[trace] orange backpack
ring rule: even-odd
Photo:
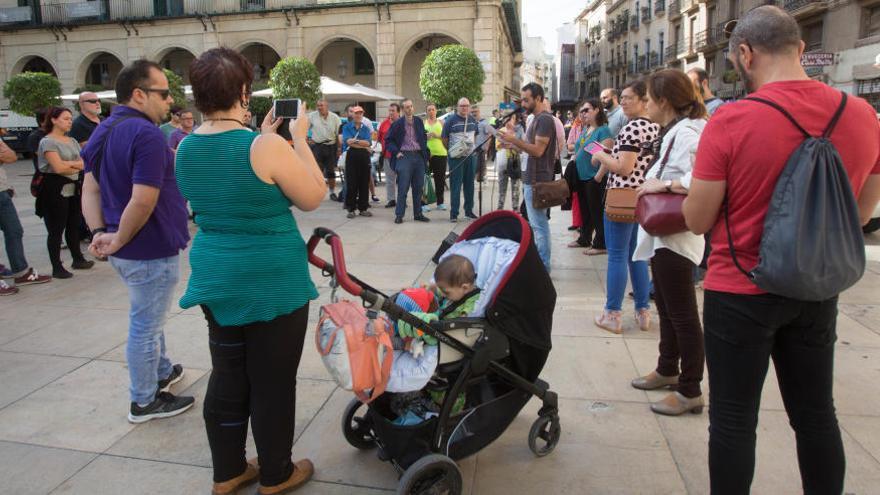
[[[325,366],[339,386],[347,390],[352,390],[362,403],[369,403],[385,391],[390,376],[393,359],[393,347],[391,339],[393,327],[387,318],[372,311],[368,312],[362,305],[349,301],[341,301],[321,307],[319,320],[315,335],[316,345]]]

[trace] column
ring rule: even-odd
[[[286,57],[304,57],[305,55],[303,36],[304,36],[303,28],[295,24],[295,21],[291,21],[291,26],[287,28],[287,36]]]
[[[396,50],[394,22],[389,20],[381,20],[376,23],[377,48],[376,51],[376,83],[377,89],[399,95],[398,82],[400,78],[396,71],[395,58]],[[387,112],[389,102],[377,102],[376,112],[377,119],[381,121],[381,117],[385,116]]]
[[[502,98],[502,90],[503,81],[499,81],[496,74],[499,68],[499,58],[501,54],[497,52],[497,38],[496,27],[497,17],[500,12],[495,2],[480,2],[479,7],[479,17],[474,20],[473,49],[483,65],[485,76],[482,90],[483,98],[480,105],[484,114],[491,114],[491,110],[497,107]]]

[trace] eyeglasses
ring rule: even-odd
[[[88,100],[83,100],[83,102],[88,103],[95,104],[100,103],[100,100],[98,99],[86,99]]]
[[[156,93],[164,100],[169,98],[171,92],[170,89],[164,89],[144,88],[138,88],[145,92],[149,93],[151,92]]]

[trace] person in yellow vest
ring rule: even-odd
[[[429,103],[426,109],[427,116],[424,123],[427,134],[427,144],[430,156],[429,161],[429,170],[433,177],[437,202],[437,208],[446,211],[446,206],[444,202],[444,197],[446,181],[445,177],[447,166],[447,151],[443,144],[441,136],[443,128],[443,122],[437,118],[437,108],[435,104]],[[428,205],[424,205],[422,209],[429,209]]]

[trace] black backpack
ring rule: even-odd
[[[842,100],[824,133],[819,137],[812,136],[781,106],[771,101],[752,97],[744,99],[761,103],[776,109],[795,125],[805,138],[801,145],[791,154],[775,186],[765,221],[760,245],[758,266],[748,272],[738,263],[730,230],[728,212],[725,204],[725,215],[729,247],[735,265],[758,287],[767,292],[802,301],[824,301],[837,295],[853,285],[862,277],[866,264],[864,242],[857,203],[839,153],[829,138],[846,106],[847,95],[843,93]]]

